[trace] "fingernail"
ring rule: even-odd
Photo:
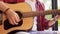
[[[21,21],[20,19],[19,21]]]
[[[18,25],[18,23],[15,24]]]
[[[20,21],[19,19],[18,22]]]
[[[21,21],[21,19],[18,20]]]

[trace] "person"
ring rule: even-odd
[[[49,27],[51,27],[60,17],[59,15],[56,15],[55,17],[50,20],[48,20],[44,17],[46,16],[40,16],[34,17],[34,24],[32,30],[37,31],[44,31],[45,29],[49,29]],[[26,0],[27,3],[31,5],[32,11],[36,11],[45,10],[45,8],[44,3],[43,3],[38,0]],[[36,25],[37,23],[37,27]]]
[[[43,31],[48,29],[53,26],[53,24],[57,21],[60,16],[58,15],[57,15],[53,18],[51,20],[47,20],[45,17],[45,15],[43,16],[37,16],[37,30],[39,31]],[[36,9],[36,11],[46,10],[45,9],[44,3],[43,3],[38,0],[36,0],[36,5],[35,3]]]
[[[4,14],[5,12],[7,16],[10,24],[15,25],[17,25],[20,20],[18,15],[11,9],[6,5],[5,6],[4,2],[8,3],[12,3],[19,2],[17,3],[21,2],[25,2],[24,1],[28,3],[30,3],[28,1],[30,0],[15,0],[17,1],[13,0],[8,0],[10,1],[6,0],[1,0],[0,3],[0,9]],[[46,25],[51,26],[52,25],[59,19],[60,15],[56,15],[53,19],[49,20],[50,21],[46,23],[49,23]],[[32,0],[30,1],[35,3],[33,3],[34,5],[34,8],[32,8],[35,12],[36,9],[34,9],[35,7],[36,0]],[[32,7],[33,5],[30,4],[31,6]],[[36,17],[34,20],[36,21]],[[36,25],[35,23],[34,25]],[[44,24],[45,24],[45,23],[44,22]],[[41,24],[41,26],[42,26],[42,25]],[[34,26],[33,25],[33,27],[34,27]],[[32,27],[32,29],[33,29],[33,28]]]

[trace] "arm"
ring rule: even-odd
[[[45,24],[44,22],[45,27],[44,25],[45,29],[49,29],[47,28],[52,27],[53,23],[54,25],[59,18],[60,20],[60,15],[56,15],[55,17],[50,20],[46,20],[45,18]]]
[[[58,15],[55,16],[55,17],[51,19],[48,23],[48,26],[52,26],[54,23],[55,25],[55,23],[59,18],[60,20],[60,16]]]
[[[10,24],[12,24],[12,25],[17,25],[20,20],[18,15],[11,9],[9,7],[5,5],[4,2],[0,1],[0,9],[1,11],[6,14],[7,18],[8,18]],[[9,9],[8,8],[9,8]],[[8,9],[8,10],[7,9]]]
[[[7,8],[10,8],[8,7],[1,1],[0,2],[0,9],[3,13]]]

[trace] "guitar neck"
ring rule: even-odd
[[[49,10],[43,11],[44,10],[33,12],[34,11],[30,12],[27,12],[23,13],[23,18],[32,17],[37,16],[41,15],[40,16],[52,14],[60,14],[60,10],[55,10],[57,9],[53,10]]]

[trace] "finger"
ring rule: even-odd
[[[15,25],[18,25],[18,23],[16,22],[14,17],[11,17],[11,19]]]
[[[8,16],[9,22],[9,23],[13,25],[17,25],[17,22],[16,24],[14,17],[13,19],[13,14],[12,16],[10,15]]]
[[[18,15],[16,13],[15,17],[14,17],[16,22],[18,23],[20,20]]]
[[[18,15],[17,14],[17,13],[13,12],[13,14],[12,15],[16,22],[17,24],[20,20]]]
[[[17,15],[18,20],[20,21],[20,17]]]
[[[10,17],[8,16],[9,23],[13,25],[14,25],[14,24]]]

